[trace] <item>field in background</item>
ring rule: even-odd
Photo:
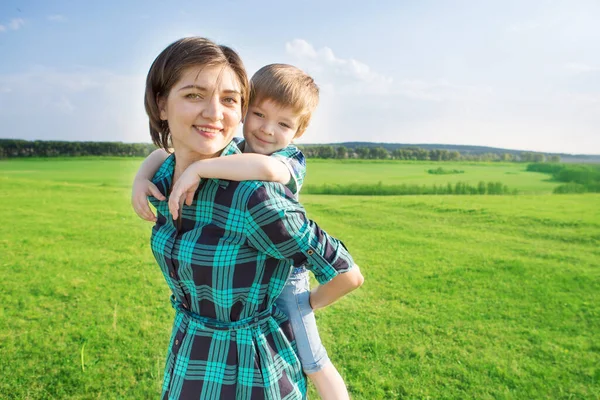
[[[479,175],[476,180],[499,180],[513,188],[542,195],[351,197],[303,195],[302,199],[311,217],[332,234],[343,239],[366,275],[365,286],[338,304],[317,313],[322,337],[332,358],[344,376],[355,399],[445,398],[559,399],[600,398],[600,195],[547,195],[555,183],[546,181],[548,175],[524,172],[525,165],[445,163],[353,163],[309,161],[308,183],[320,185],[336,177],[345,182],[393,181],[400,178],[447,181]],[[130,181],[141,159],[12,160],[0,162],[0,196],[5,209],[0,231],[0,304],[0,399],[70,398],[158,398],[173,312],[168,302],[168,290],[149,250],[150,225],[136,218],[129,206]],[[430,175],[424,171],[441,166],[466,171],[457,175]],[[502,179],[483,174],[494,170]]]
[[[304,185],[341,184],[374,184],[381,182],[385,185],[409,184],[430,185],[444,185],[448,183],[464,182],[474,185],[481,181],[499,181],[522,194],[548,194],[561,183],[549,181],[549,175],[526,171],[527,164],[509,163],[432,162],[397,161],[331,160],[310,159],[307,163],[307,176]],[[88,158],[60,158],[16,159],[0,162],[0,172],[26,179],[38,179],[74,183],[85,183],[95,185],[121,187],[130,187],[131,179],[142,159],[136,158],[127,158],[92,157]],[[440,168],[451,170],[461,170],[465,173],[444,175],[429,174],[427,170]]]
[[[499,181],[513,190],[526,194],[537,194],[550,193],[559,183],[549,181],[549,175],[526,171],[527,164],[509,163],[436,162],[392,161],[340,160],[331,160],[309,159],[308,164],[305,185],[342,184],[354,183],[359,184],[375,184],[381,181],[383,185],[414,184],[431,186],[436,185],[445,185],[449,183],[464,182],[476,186],[480,181],[491,182]],[[464,173],[443,175],[429,174],[428,170],[434,170],[441,167],[444,169],[465,171]]]

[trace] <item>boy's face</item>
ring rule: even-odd
[[[291,107],[282,107],[277,103],[270,100],[265,100],[260,102],[251,104],[243,125],[243,134],[246,141],[247,150],[251,152],[268,155],[289,145],[294,138],[298,129],[299,121],[299,116]]]

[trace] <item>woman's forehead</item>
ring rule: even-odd
[[[241,92],[241,85],[239,81],[239,78],[232,69],[232,68],[226,65],[215,65],[213,66],[194,66],[187,68],[183,71],[179,80],[176,84],[179,89],[188,86],[223,91],[232,91]]]

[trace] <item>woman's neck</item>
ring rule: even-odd
[[[205,155],[185,149],[179,149],[175,146],[174,152],[176,161],[175,166],[173,178],[173,185],[177,180],[190,165],[197,161],[216,157],[220,154],[218,153],[211,155]]]

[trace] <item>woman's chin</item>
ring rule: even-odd
[[[210,141],[201,141],[199,144],[198,141],[194,141],[191,143],[184,144],[179,146],[181,150],[197,154],[203,158],[210,157],[216,155],[222,151],[226,146],[230,142],[226,142],[222,139],[214,139]]]

